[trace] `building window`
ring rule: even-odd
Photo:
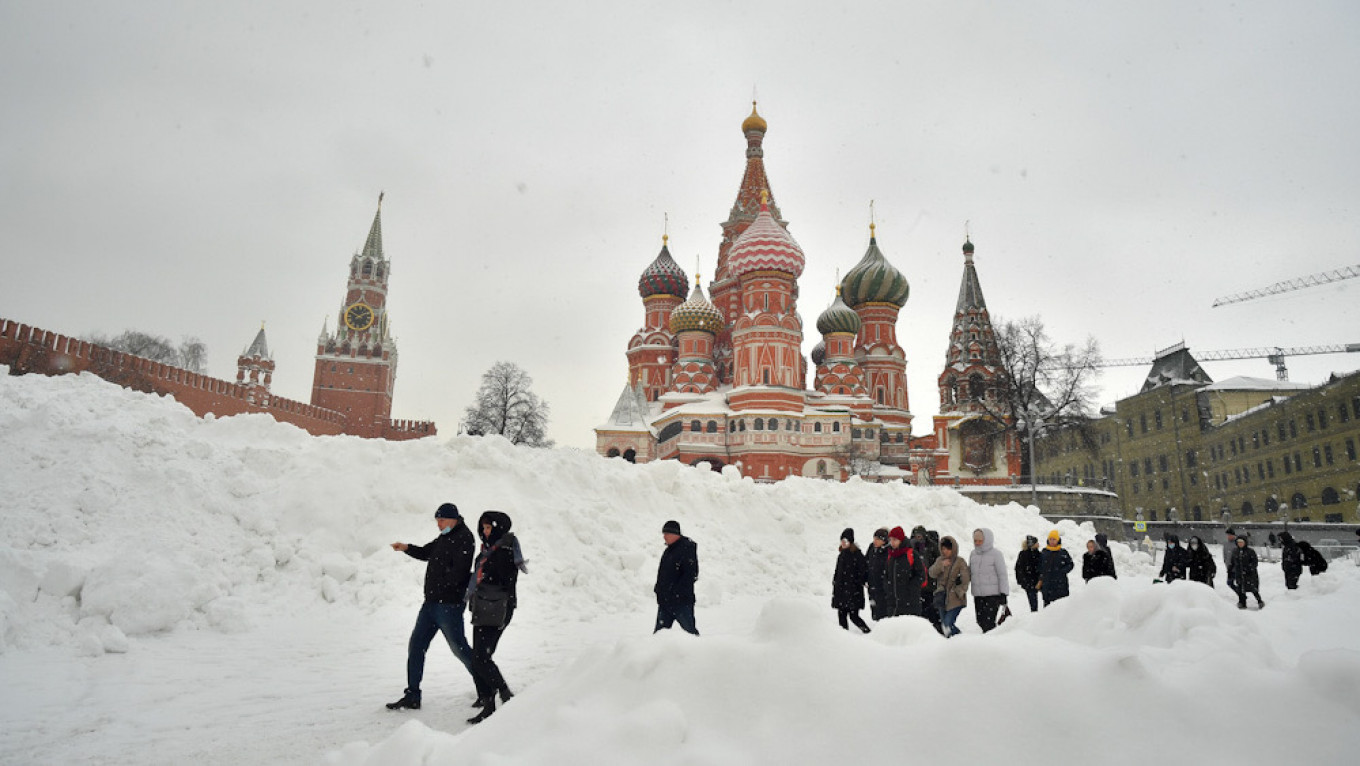
[[[813,424],[813,429],[814,433],[822,433],[822,422],[817,422]]]
[[[1149,521],[1157,521],[1157,512],[1154,510],[1149,510]]]
[[[1274,478],[1274,474],[1273,459],[1266,459],[1267,478]]]
[[[1317,413],[1319,428],[1324,429],[1328,427],[1328,422],[1325,408],[1319,408]]]
[[[1166,455],[1158,456],[1158,470],[1162,472],[1168,471],[1168,461]]]
[[[1144,413],[1139,415],[1140,427],[1140,432],[1145,434],[1148,430],[1146,414]]]
[[[1239,468],[1235,466],[1234,471],[1234,484],[1239,486],[1242,482],[1241,477],[1241,472]]]
[[[1230,451],[1232,456],[1236,456],[1238,453],[1237,444],[1235,440],[1230,440],[1229,443]]]
[[[1130,472],[1131,476],[1137,478],[1140,474],[1140,470],[1139,465],[1137,461],[1132,461],[1130,465]]]
[[[1245,436],[1239,436],[1237,442],[1238,446],[1238,450],[1240,454],[1245,454],[1246,450]]]
[[[1254,511],[1253,504],[1249,501],[1244,501],[1241,506],[1240,511],[1242,516],[1248,516],[1253,515]]]
[[[1306,509],[1308,505],[1305,495],[1301,493],[1296,493],[1291,497],[1290,506],[1292,510],[1299,510]]]
[[[1268,446],[1270,443],[1270,436],[1268,428],[1264,428],[1260,431],[1262,444]]]
[[[1279,507],[1279,503],[1276,497],[1273,495],[1267,498],[1265,505],[1266,512],[1271,515],[1278,513]]]
[[[1313,413],[1307,413],[1305,416],[1306,426],[1308,432],[1312,432],[1316,430],[1316,425]]]
[[[715,420],[711,420],[707,422],[706,431],[708,433],[717,433],[718,429],[718,425]]]
[[[832,424],[832,433],[841,433],[841,423],[838,421]]]
[[[1325,463],[1330,466],[1334,464],[1334,459],[1332,447],[1329,443],[1323,446]]]
[[[1321,501],[1322,505],[1336,505],[1340,503],[1339,493],[1333,487],[1327,487],[1322,490],[1321,497]]]
[[[1285,475],[1290,475],[1292,472],[1292,468],[1290,456],[1285,454],[1283,462],[1284,471]]]
[[[1352,407],[1352,414],[1356,419],[1360,419],[1360,396],[1358,396],[1353,398],[1351,403]]]
[[[1302,469],[1301,457],[1299,452],[1295,452],[1293,455],[1293,467],[1296,472],[1300,472]]]
[[[1181,419],[1182,423],[1188,423],[1189,418],[1188,415],[1188,408],[1183,407],[1181,411]]]
[[[1312,451],[1313,463],[1315,468],[1321,468],[1322,464],[1321,449],[1317,446],[1313,446]]]
[[[764,421],[760,418],[755,418],[754,421],[754,430],[759,431],[764,431]]]
[[[1162,430],[1163,426],[1163,420],[1161,411],[1158,408],[1154,413],[1155,430]]]
[[[852,439],[860,439],[862,435],[861,429],[856,428],[852,430]]]
[[[1165,478],[1161,479],[1162,485],[1162,489],[1165,491],[1169,489],[1169,479]]]
[[[1258,479],[1264,481],[1266,477],[1265,478],[1265,473],[1264,464],[1259,461],[1257,465],[1258,471]]]
[[[1253,432],[1253,438],[1252,443],[1253,449],[1259,449],[1261,445],[1260,442],[1260,436],[1259,432]]]
[[[1187,467],[1192,468],[1197,467],[1197,450],[1188,450],[1185,455]]]
[[[1143,463],[1144,473],[1148,475],[1152,475],[1153,473],[1152,461],[1150,457],[1144,459]]]
[[[1298,438],[1298,433],[1297,424],[1295,420],[1291,419],[1289,422],[1289,433],[1291,438]]]
[[[1353,438],[1348,438],[1345,443],[1347,456],[1349,460],[1354,461],[1357,459],[1357,455],[1355,442]]]
[[[1201,506],[1197,505],[1193,507],[1192,514],[1193,520],[1198,521],[1202,521],[1202,510]]]
[[[690,431],[696,433],[702,432],[702,423],[698,420],[693,420],[690,425]]]
[[[1338,406],[1338,413],[1340,422],[1344,423],[1349,422],[1350,416],[1349,411],[1345,403],[1343,403]]]
[[[1127,436],[1130,439],[1134,437],[1134,431],[1133,424],[1131,420],[1125,422],[1126,426]]]
[[[1285,424],[1281,422],[1277,424],[1277,429],[1278,437],[1280,441],[1284,441],[1287,437]]]

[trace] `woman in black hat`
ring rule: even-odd
[[[864,593],[867,580],[867,567],[865,559],[854,542],[854,529],[846,528],[841,535],[840,550],[833,579],[832,607],[838,610],[838,618],[841,628],[848,630],[847,620],[854,623],[864,634],[871,631],[858,613],[866,606]]]

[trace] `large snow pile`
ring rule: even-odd
[[[1026,611],[984,638],[965,609],[960,638],[946,642],[918,619],[878,622],[868,637],[839,631],[828,602],[840,529],[850,525],[865,543],[877,526],[922,524],[965,541],[976,526],[991,526],[1010,561],[1026,533],[1042,537],[1052,526],[1031,509],[982,507],[948,490],[791,480],[770,487],[669,462],[639,467],[573,450],[520,450],[499,439],[454,438],[396,444],[343,437],[316,438],[260,415],[201,421],[172,401],[131,393],[91,377],[0,377],[0,682],[0,762],[240,762],[427,763],[833,763],[876,743],[908,747],[912,755],[1047,763],[1052,760],[1143,761],[1151,749],[1203,758],[1274,762],[1305,751],[1313,763],[1342,763],[1360,744],[1359,576],[1343,565],[1287,594],[1275,569],[1262,572],[1267,610],[1239,613],[1227,592],[1187,584],[1153,585],[1150,557],[1114,546],[1122,579],[1073,584],[1073,597],[1033,616]],[[406,635],[420,598],[421,565],[389,549],[391,541],[425,542],[434,535],[433,508],[451,499],[469,516],[493,507],[511,514],[529,560],[518,611],[497,655],[519,696],[479,728],[465,726],[473,691],[464,671],[434,644],[426,678],[426,708],[415,714],[390,713],[380,705],[401,692]],[[700,549],[699,625],[704,637],[650,633],[661,523],[677,518]],[[1059,524],[1076,559],[1091,529]]]

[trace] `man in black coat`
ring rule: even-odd
[[[669,629],[677,620],[685,631],[697,636],[694,607],[696,603],[694,585],[699,575],[696,543],[681,534],[678,521],[670,520],[663,525],[663,537],[667,546],[660,560],[656,584],[654,588],[658,605],[658,610],[654,632],[664,628]]]
[[[1164,562],[1160,572],[1161,579],[1168,583],[1180,579],[1186,579],[1189,560],[1188,552],[1179,543],[1178,535],[1171,534],[1166,537],[1167,546],[1164,556]]]
[[[402,698],[386,706],[390,709],[419,709],[421,705],[421,683],[427,650],[436,633],[442,632],[455,656],[471,673],[473,654],[465,636],[464,625],[465,599],[475,551],[473,535],[465,526],[456,505],[446,502],[434,513],[440,536],[424,546],[392,542],[391,547],[427,564],[424,583],[424,600],[408,643],[407,687]]]
[[[1297,589],[1299,580],[1303,569],[1303,555],[1299,545],[1289,531],[1283,531],[1280,537],[1282,541],[1281,565],[1287,589]]]
[[[891,549],[887,547],[889,533],[887,528],[881,528],[876,531],[871,545],[865,553],[867,576],[867,585],[871,618],[876,621],[891,615],[888,606],[886,583],[886,575],[889,553]]]

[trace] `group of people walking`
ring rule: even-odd
[[[390,709],[420,709],[425,655],[435,635],[442,632],[452,652],[470,673],[478,693],[473,706],[482,710],[467,722],[476,725],[496,711],[497,696],[503,704],[514,696],[493,657],[501,636],[512,619],[517,602],[516,589],[518,573],[527,570],[517,539],[511,532],[511,517],[500,511],[483,512],[477,524],[482,547],[477,551],[472,532],[468,530],[456,505],[446,502],[434,512],[440,535],[424,546],[398,542],[390,547],[427,563],[424,584],[424,600],[408,643],[407,686],[401,699],[386,705]],[[470,605],[474,639],[470,647],[465,637],[464,614]]]

